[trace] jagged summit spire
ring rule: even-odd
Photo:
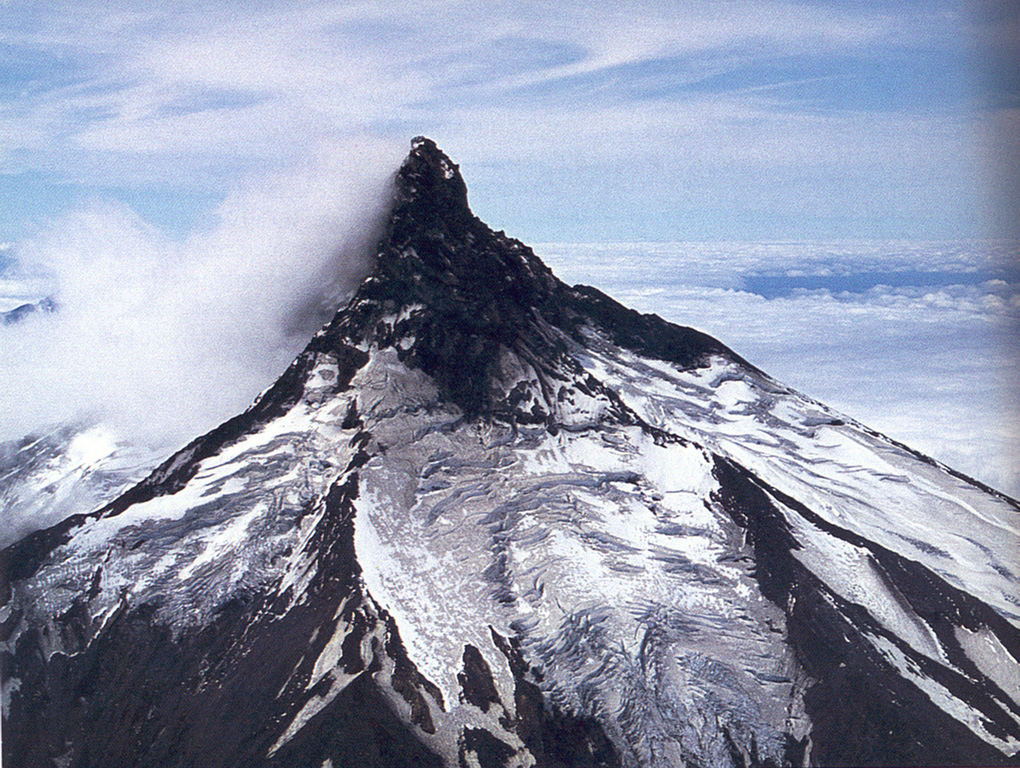
[[[433,376],[445,392],[468,412],[491,411],[491,379],[501,377],[497,361],[504,351],[540,344],[534,325],[536,313],[558,320],[566,288],[525,244],[493,230],[473,215],[467,203],[467,189],[457,166],[428,138],[416,137],[395,179],[394,205],[384,237],[379,244],[375,271],[359,290],[348,309],[340,311],[329,332],[356,344],[366,341],[381,347],[397,346],[401,359]]]
[[[495,232],[471,213],[467,199],[467,189],[458,167],[427,137],[415,137],[409,154],[396,175],[394,204],[385,236],[379,246],[376,276],[388,298],[406,306],[413,303],[456,314],[464,312],[476,319],[483,315],[491,321],[502,322],[547,302],[551,294],[563,287],[530,248],[500,232]]]
[[[428,138],[419,135],[411,141],[411,151],[398,172],[396,182],[396,207],[412,207],[419,216],[426,218],[455,214],[459,216],[470,215],[467,199],[467,189],[457,165]]]
[[[444,396],[470,414],[486,413],[516,420],[555,421],[562,386],[571,379],[577,366],[567,355],[568,339],[582,344],[581,326],[596,327],[619,344],[685,366],[703,364],[712,353],[739,360],[729,349],[704,334],[628,310],[593,288],[564,285],[527,245],[492,229],[472,214],[467,202],[466,186],[457,166],[428,138],[416,137],[396,177],[394,204],[385,234],[378,247],[376,267],[346,309],[340,311],[319,343],[396,349],[400,360],[434,378]],[[625,422],[628,418],[615,404],[609,410]],[[532,372],[521,382],[524,370]]]

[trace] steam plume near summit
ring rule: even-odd
[[[41,425],[79,419],[108,421],[128,440],[185,442],[247,406],[261,389],[270,384],[368,271],[389,201],[393,173],[404,147],[376,142],[312,151],[300,166],[252,181],[228,195],[218,209],[216,226],[177,242],[141,219],[128,206],[95,199],[52,224],[45,233],[19,246],[17,257],[23,269],[41,269],[51,278],[59,311],[0,329],[0,401],[11,405],[1,410],[0,439],[18,438]]]

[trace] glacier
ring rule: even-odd
[[[428,139],[418,138],[395,179],[392,213],[372,271],[349,301],[249,409],[185,446],[142,480],[125,471],[103,496],[71,495],[51,510],[53,525],[12,542],[0,554],[3,766],[587,766],[1020,765],[1020,504],[777,382],[711,336],[627,309],[593,288],[563,285],[528,247],[474,218],[459,168]],[[33,505],[34,469],[10,460],[19,484],[4,490],[12,505]]]

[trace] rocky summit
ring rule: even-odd
[[[629,310],[593,288],[562,284],[527,246],[487,227],[471,213],[461,172],[430,140],[418,137],[395,179],[391,214],[370,276],[281,376],[249,409],[187,445],[145,478],[94,507],[62,506],[59,522],[9,544],[0,564],[4,766],[399,767],[544,766],[1016,765],[1020,763],[1020,515],[1017,503],[778,383],[707,334]],[[19,449],[3,455],[8,477],[28,489],[33,471]]]

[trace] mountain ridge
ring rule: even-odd
[[[469,414],[490,412],[529,417],[514,406],[500,407],[488,401],[484,383],[497,376],[496,346],[513,348],[525,331],[531,331],[531,343],[541,344],[541,330],[533,328],[535,314],[576,339],[580,318],[606,317],[606,326],[614,330],[618,340],[632,340],[639,335],[661,339],[655,351],[659,357],[688,366],[712,354],[724,354],[738,360],[737,355],[706,334],[666,323],[655,315],[639,315],[590,287],[567,288],[522,242],[491,230],[469,211],[466,188],[458,168],[427,138],[417,137],[397,176],[394,209],[373,276],[363,285],[348,311],[338,316],[325,332],[329,335],[335,326],[349,340],[356,340],[372,320],[362,315],[373,307],[375,320],[384,313],[388,301],[404,308],[419,302],[439,316],[432,325],[412,328],[407,319],[392,331],[395,338],[413,333],[420,344],[402,352],[402,358],[440,380],[449,396]],[[453,355],[465,384],[443,379],[443,372],[450,369]],[[554,354],[562,350],[543,349],[539,352]]]
[[[1000,498],[777,383],[708,335],[627,309],[593,288],[565,286],[523,243],[491,230],[471,214],[459,169],[429,140],[418,136],[396,178],[393,209],[372,274],[283,374],[248,410],[194,441],[117,499],[22,540],[0,552],[0,614],[5,728],[4,765],[62,764],[257,765],[572,765],[1017,764],[1020,760],[1020,703],[1011,688],[1020,658],[1019,576],[1009,554],[1018,537],[1015,501]]]

